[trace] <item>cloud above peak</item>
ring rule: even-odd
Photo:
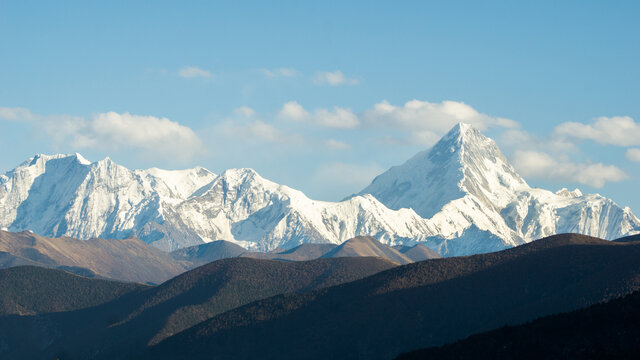
[[[98,113],[88,118],[68,115],[39,115],[31,113],[28,109],[14,108],[0,108],[0,119],[25,123],[30,125],[38,132],[51,142],[52,147],[74,151],[82,149],[101,149],[107,151],[118,151],[123,150],[136,152],[139,156],[147,158],[162,158],[178,164],[185,163],[206,152],[203,142],[192,129],[163,117],[113,112]]]
[[[462,122],[470,124],[482,131],[493,126],[508,128],[515,128],[519,126],[517,122],[505,118],[490,116],[479,112],[469,105],[462,102],[452,101],[444,101],[437,103],[413,99],[400,106],[395,106],[385,100],[374,105],[372,109],[366,111],[361,115],[365,123],[371,126],[380,126],[398,128],[409,130],[442,133],[446,132],[456,124]]]
[[[416,100],[411,100],[400,106],[393,105],[385,100],[360,113],[356,113],[349,109],[336,106],[332,108],[320,108],[309,111],[296,101],[290,101],[284,104],[278,113],[278,118],[300,123],[307,123],[326,128],[342,129],[387,130],[405,135],[400,139],[391,137],[384,141],[388,143],[402,143],[426,145],[431,145],[456,124],[460,122],[468,123],[481,130],[485,130],[491,127],[500,127],[512,129],[520,127],[518,123],[509,119],[487,115],[479,112],[465,103],[453,101],[445,101],[438,103]]]

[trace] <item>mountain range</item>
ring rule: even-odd
[[[30,230],[40,235],[54,237],[66,236],[80,239],[101,238],[123,239],[134,236],[162,250],[169,251],[223,239],[250,250],[291,249],[302,244],[339,244],[357,236],[371,236],[390,246],[422,244],[444,256],[454,256],[490,252],[526,243],[552,234],[573,232],[609,239],[640,233],[640,221],[632,212],[597,194],[583,195],[579,190],[554,192],[530,187],[509,163],[494,142],[469,125],[459,123],[434,146],[378,176],[362,191],[339,202],[315,201],[299,191],[264,179],[251,169],[229,169],[218,175],[200,167],[184,170],[130,170],[108,159],[91,163],[80,155],[37,155],[0,177],[0,227],[12,231]]]

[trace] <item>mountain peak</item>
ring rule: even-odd
[[[460,122],[454,126],[449,132],[448,134],[455,135],[459,137],[463,136],[470,131],[474,130],[477,131],[472,125],[467,123],[461,122]]]
[[[395,209],[411,207],[422,217],[429,218],[437,213],[445,204],[472,194],[477,201],[490,207],[506,205],[511,199],[515,190],[529,187],[526,183],[516,172],[493,140],[486,137],[477,129],[467,123],[458,123],[430,149],[417,154],[402,165],[393,167],[379,176],[359,194],[370,193],[388,207]]]
[[[85,165],[90,165],[91,163],[92,162],[88,160],[79,153],[76,152],[74,155],[80,164]]]
[[[491,147],[497,149],[497,145],[490,139],[485,136],[476,128],[469,124],[461,122],[457,124],[434,145],[433,149],[452,146],[454,149],[471,146],[486,147]],[[450,152],[454,152],[450,148]]]

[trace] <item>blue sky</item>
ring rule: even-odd
[[[552,189],[580,187],[584,192],[599,192],[640,213],[640,194],[637,190],[640,163],[640,31],[637,24],[640,8],[637,2],[482,2],[473,1],[411,2],[173,2],[0,1],[0,170],[7,171],[36,153],[79,152],[94,161],[107,156],[130,168],[204,166],[217,173],[231,167],[252,167],[265,177],[299,189],[316,199],[336,200],[361,189],[377,174],[428,147],[457,120],[470,121],[494,139],[531,185]]]

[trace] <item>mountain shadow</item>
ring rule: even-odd
[[[636,359],[640,357],[640,292],[637,291],[625,297],[594,305],[587,308],[567,313],[545,317],[520,326],[510,326],[472,336],[452,344],[436,348],[423,349],[404,354],[395,359],[400,360],[441,359],[552,359],[574,358],[585,359]]]

